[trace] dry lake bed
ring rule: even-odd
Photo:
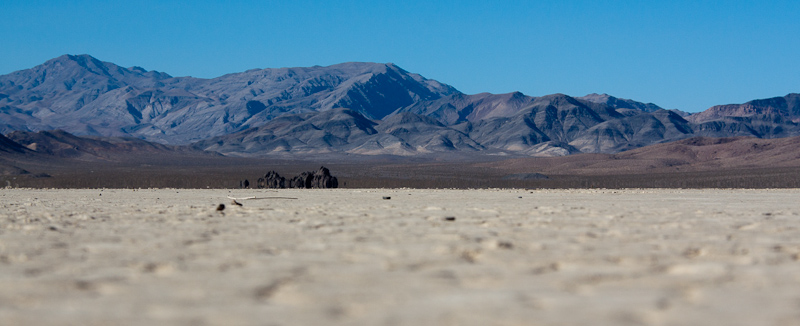
[[[66,190],[0,189],[0,325],[800,325],[800,190],[678,190],[674,189],[586,190],[437,190],[393,189],[275,190],[96,189]],[[235,206],[228,197],[240,198]]]

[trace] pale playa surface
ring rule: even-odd
[[[798,190],[561,190],[549,191],[501,190],[281,190],[0,190],[0,325],[581,325],[800,325],[800,207]],[[241,201],[244,207],[232,206],[226,196],[283,197]],[[226,203],[224,214],[214,210],[219,203]]]

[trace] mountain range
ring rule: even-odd
[[[14,131],[34,132],[57,129],[81,136],[110,137],[129,137],[169,145],[189,145],[195,150],[215,151],[230,156],[289,156],[315,154],[399,155],[404,156],[460,154],[482,154],[508,156],[560,156],[578,153],[616,153],[646,146],[700,136],[774,138],[800,136],[800,93],[741,104],[715,106],[703,112],[692,114],[604,94],[595,94],[579,97],[557,94],[535,97],[516,92],[507,94],[465,94],[448,85],[406,71],[391,63],[346,63],[324,67],[256,69],[209,79],[178,77],[137,67],[126,68],[85,55],[64,55],[36,67],[0,76],[0,132],[9,135]]]
[[[323,111],[339,107],[351,108],[372,119],[380,119],[400,107],[424,100],[434,99],[457,92],[454,88],[407,72],[392,64],[348,63],[326,67],[263,69],[231,74],[212,79],[178,77],[137,67],[125,68],[85,55],[66,55],[48,61],[41,65],[0,77],[0,130],[5,133],[14,130],[32,131],[58,129],[81,135],[110,136],[132,136],[163,143],[184,144],[257,126],[283,114]]]

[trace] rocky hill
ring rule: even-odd
[[[0,153],[23,153],[27,150],[25,147],[0,134]]]
[[[764,121],[768,121],[772,120],[781,122],[788,121],[795,123],[800,122],[800,94],[793,93],[782,97],[755,100],[742,104],[736,104],[720,105],[714,106],[702,112],[695,114],[688,118],[691,122],[699,123],[722,120],[728,120],[732,118],[749,118],[749,121],[759,120]]]

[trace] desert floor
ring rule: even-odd
[[[111,189],[67,190],[0,189],[0,325],[640,325],[800,325],[800,190],[416,190],[412,189],[262,190],[119,190]],[[236,207],[227,197],[253,197]]]

